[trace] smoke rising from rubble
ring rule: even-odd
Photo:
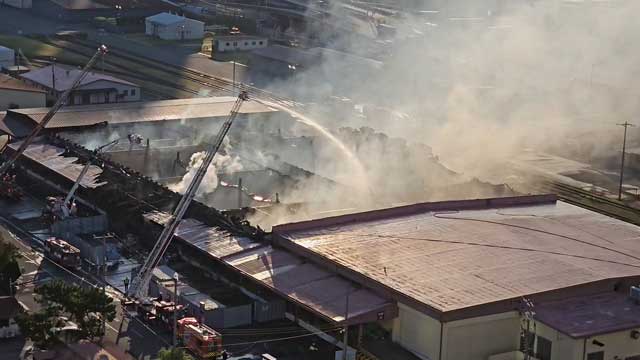
[[[218,172],[231,173],[241,171],[243,167],[237,156],[232,154],[232,148],[227,137],[225,139],[220,150],[215,156],[211,165],[209,166],[196,195],[201,196],[214,192],[218,185]],[[202,164],[206,155],[205,151],[193,153],[190,159],[186,173],[178,183],[169,185],[169,188],[175,192],[184,193],[195,176],[198,169]]]
[[[606,153],[616,154],[623,131],[614,124],[633,119],[638,110],[638,81],[640,54],[635,38],[640,26],[632,15],[640,10],[638,1],[572,2],[550,1],[492,2],[504,5],[500,8],[483,1],[469,0],[452,2],[424,9],[440,11],[396,21],[398,34],[391,44],[369,42],[368,53],[375,53],[382,66],[365,60],[353,60],[361,66],[351,66],[345,59],[324,56],[316,67],[299,70],[290,80],[272,83],[271,88],[276,93],[288,91],[304,99],[313,99],[317,104],[311,117],[330,130],[351,148],[365,167],[369,182],[383,202],[413,202],[459,196],[460,192],[445,191],[455,184],[473,184],[476,177],[499,183],[511,175],[506,165],[528,149],[589,161]],[[331,147],[314,144],[314,171],[334,179],[350,174],[350,168]],[[361,202],[331,190],[300,186],[321,199],[340,198],[333,208],[358,207]],[[345,31],[329,44],[360,53],[365,42],[362,36]],[[637,128],[629,132],[629,142],[637,145],[638,133]],[[492,196],[491,191],[470,191],[471,196]],[[358,187],[357,179],[353,178],[350,186]]]

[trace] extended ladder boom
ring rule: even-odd
[[[174,211],[172,215],[145,262],[136,276],[132,281],[127,295],[131,296],[138,299],[143,299],[146,294],[146,286],[151,278],[153,269],[157,266],[169,245],[172,239],[174,233],[187,210],[197,191],[208,169],[221,146],[243,102],[249,99],[246,91],[242,91],[238,97],[228,117],[207,152],[195,175]]]
[[[19,147],[0,168],[0,176],[4,175],[8,169],[12,166],[19,157],[38,135],[40,132],[60,109],[65,104],[71,93],[82,81],[100,57],[106,54],[108,50],[106,46],[102,45],[84,67],[81,72],[71,85],[57,100],[40,122],[33,130],[27,138],[23,140]]]
[[[80,173],[71,189],[65,198],[63,204],[65,206],[69,206],[70,203],[82,180],[88,171],[92,163],[90,158],[85,165]],[[114,140],[104,145],[97,147],[94,151],[95,155],[99,154],[103,149],[111,146],[117,144],[120,140]]]

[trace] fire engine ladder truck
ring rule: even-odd
[[[89,159],[81,171],[74,184],[60,205],[62,213],[61,215],[66,218],[70,215],[72,204],[72,200],[82,180],[88,171],[88,170],[92,164],[92,159]],[[98,155],[104,149],[115,145],[120,141],[117,139],[106,144],[102,145],[93,150],[94,157]]]
[[[70,96],[71,92],[79,85],[99,59],[108,52],[107,47],[102,44],[84,67],[72,84],[57,100],[40,122],[33,130],[28,137],[24,139],[19,147],[0,167],[0,176],[3,176],[12,166],[20,156],[39,134],[41,130],[45,128],[48,123],[61,108],[63,107]]]
[[[172,239],[174,233],[186,212],[198,189],[208,169],[212,162],[238,113],[243,102],[249,99],[246,91],[241,91],[228,117],[216,137],[214,142],[210,146],[202,163],[199,167],[195,175],[174,211],[170,219],[158,239],[152,250],[137,274],[133,279],[129,288],[127,294],[132,300],[145,301],[147,293],[147,285],[151,278],[153,269],[157,266],[168,247]]]

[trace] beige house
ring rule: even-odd
[[[44,107],[46,104],[46,91],[25,83],[24,81],[2,74],[0,74],[0,111],[15,108],[35,108]]]
[[[427,203],[275,226],[273,230],[275,244],[325,267],[394,302],[398,307],[398,316],[381,318],[365,327],[383,329],[388,335],[383,338],[409,352],[403,359],[442,360],[523,360],[528,353],[531,360],[640,360],[640,296],[632,295],[632,286],[640,283],[640,227],[559,201],[552,195]],[[361,324],[357,330],[366,339],[358,344],[350,343],[371,358],[386,359],[375,350],[381,340],[367,341]],[[349,312],[359,312],[359,299],[350,299]]]

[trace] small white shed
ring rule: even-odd
[[[0,69],[3,68],[8,68],[15,65],[15,54],[14,50],[9,48],[0,46]]]
[[[204,37],[204,22],[169,13],[164,12],[145,18],[145,31],[146,35],[155,37],[166,40],[177,40],[200,39]]]

